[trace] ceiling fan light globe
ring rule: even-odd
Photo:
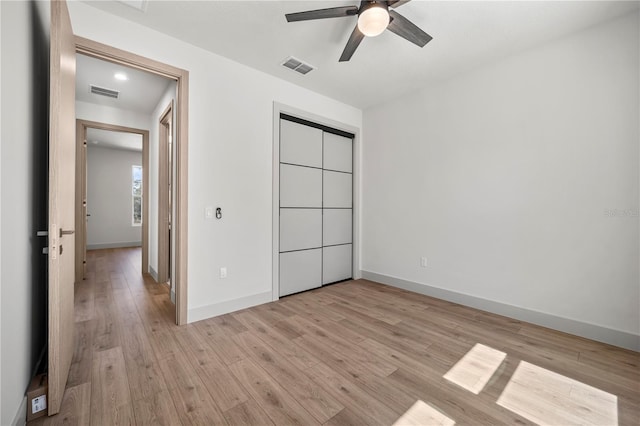
[[[358,28],[365,36],[372,37],[379,35],[386,29],[389,23],[389,14],[385,7],[375,5],[377,6],[370,7],[360,13],[358,20]]]

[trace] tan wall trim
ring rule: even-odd
[[[187,323],[188,254],[188,226],[187,222],[188,214],[188,107],[189,77],[188,71],[125,51],[84,38],[75,36],[76,52],[108,61],[132,67],[174,79],[177,83],[176,122],[176,166],[176,215],[175,219],[176,257],[175,285],[176,289],[176,321],[178,325]]]
[[[143,140],[142,160],[143,174],[143,195],[142,248],[142,274],[148,274],[148,257],[149,249],[148,245],[149,223],[148,217],[149,209],[149,130],[139,129],[99,122],[76,119],[76,156],[78,161],[76,179],[76,227],[79,244],[76,244],[76,281],[80,280],[85,278],[85,262],[86,246],[85,223],[81,222],[86,219],[87,212],[84,197],[86,193],[87,172],[86,161],[86,136],[88,128],[129,133],[140,134]]]
[[[157,251],[158,255],[158,282],[163,283],[167,282],[169,278],[170,259],[167,263],[167,261],[171,242],[168,235],[169,209],[169,195],[166,190],[169,184],[169,177],[167,172],[172,173],[172,171],[168,171],[168,165],[169,161],[167,131],[166,126],[169,125],[169,131],[173,132],[173,102],[172,100],[160,116],[160,118],[157,124],[159,128],[159,139],[158,194],[158,247]]]

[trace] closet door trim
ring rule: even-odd
[[[273,137],[272,190],[273,194],[272,203],[272,300],[278,300],[280,296],[279,281],[280,272],[279,267],[280,209],[280,122],[281,118],[285,120],[307,125],[323,130],[323,131],[352,139],[353,148],[352,155],[352,210],[353,215],[352,228],[352,279],[361,279],[361,271],[359,267],[360,259],[359,253],[360,249],[360,164],[361,151],[360,136],[361,130],[356,126],[317,115],[281,103],[273,102]]]

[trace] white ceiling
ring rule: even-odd
[[[91,103],[147,114],[151,114],[169,85],[172,81],[170,79],[83,55],[76,54],[76,100]],[[90,93],[89,85],[95,85],[109,89],[120,91],[119,99],[115,99]],[[128,81],[115,80],[114,75],[118,72],[126,73]]]
[[[356,22],[355,17],[288,23],[283,14],[314,9],[359,4],[359,0],[343,1],[159,1],[150,0],[143,11],[115,1],[87,1],[90,5],[165,33],[205,49],[341,101],[362,108],[381,103],[431,83],[516,53],[638,9],[639,1],[466,1],[435,1],[413,0],[396,10],[435,38],[422,49],[387,31],[378,37],[365,39],[349,62],[339,63],[338,59]],[[282,60],[291,55],[314,65],[317,69],[304,76],[279,66]]]
[[[87,145],[89,148],[93,147],[97,147],[135,151],[142,152],[142,135],[138,134],[113,131],[91,128],[87,128]]]

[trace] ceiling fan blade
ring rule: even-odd
[[[410,21],[398,13],[391,9],[388,14],[393,18],[387,28],[394,33],[419,46],[422,47],[432,40],[432,37],[418,27]]]
[[[391,0],[387,3],[389,7],[397,8],[407,3],[412,0]]]
[[[356,16],[358,12],[358,7],[354,6],[345,6],[343,7],[339,7],[323,9],[293,13],[286,14],[285,16],[288,22],[311,20],[352,16]]]
[[[339,60],[341,62],[349,61],[352,56],[364,37],[364,34],[362,34],[356,25],[351,35]]]

